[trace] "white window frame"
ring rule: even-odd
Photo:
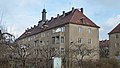
[[[115,48],[118,48],[119,47],[119,43],[115,43]]]
[[[88,44],[92,44],[92,39],[88,39]]]
[[[61,36],[61,43],[64,43],[65,38],[63,37],[65,36]]]
[[[90,28],[88,28],[88,33],[92,33],[92,29]]]
[[[78,44],[82,44],[82,38],[78,38]]]
[[[79,32],[82,32],[82,27],[79,27]]]

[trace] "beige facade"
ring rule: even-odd
[[[99,29],[94,27],[80,25],[72,24],[67,24],[61,27],[59,27],[46,31],[42,32],[38,34],[25,38],[18,41],[19,44],[24,44],[32,46],[30,47],[35,47],[36,45],[39,46],[45,46],[49,45],[48,46],[56,48],[57,51],[58,49],[60,53],[64,51],[65,50],[65,46],[70,45],[68,46],[72,45],[69,43],[73,42],[77,44],[84,44],[91,48],[99,49]]]
[[[118,56],[117,55],[117,54],[120,50],[120,33],[115,33],[113,34],[109,34],[110,45],[110,49],[109,54],[110,52],[110,57]]]

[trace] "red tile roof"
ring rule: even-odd
[[[120,33],[120,22],[112,31],[107,34],[109,34]]]
[[[48,26],[47,28],[40,28],[39,25],[35,26],[35,27],[28,30],[23,33],[18,39],[20,39],[33,35],[47,30],[58,27],[62,26],[66,24],[70,24],[68,23],[74,24],[88,26],[92,27],[101,28],[94,23],[88,18],[80,11],[77,9],[75,9],[70,11],[66,13],[65,12],[65,16],[62,15],[58,17],[51,19],[53,20],[46,21],[45,25],[49,25]],[[82,22],[79,20],[83,18],[84,20],[83,21],[85,22]]]

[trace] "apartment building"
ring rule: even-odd
[[[98,26],[86,16],[85,16],[83,12],[83,8],[79,9],[72,8],[72,10],[68,12],[63,11],[62,15],[58,14],[57,15],[56,17],[51,17],[51,19],[49,20],[46,19],[46,13],[47,13],[45,9],[43,9],[42,14],[42,21],[41,19],[38,23],[38,25],[35,25],[29,29],[28,27],[25,31],[17,40],[18,43],[20,44],[24,44],[29,45],[34,47],[38,46],[43,47],[41,46],[47,47],[51,47],[51,49],[59,53],[59,57],[71,44],[71,43],[80,44],[84,44],[92,48],[99,50],[99,29],[100,27]],[[94,58],[98,59],[99,57],[99,55],[98,55]],[[35,51],[36,53],[36,50],[32,50]],[[38,49],[37,51],[39,52]]]
[[[119,55],[120,50],[119,46],[120,48],[120,24],[118,24],[112,31],[108,33],[109,35],[110,47],[109,47],[110,49],[109,54],[110,52],[110,57],[114,57]]]

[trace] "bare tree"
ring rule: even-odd
[[[40,48],[40,52],[41,58],[44,60],[42,61],[44,65],[43,66],[43,67],[48,68],[52,68],[52,58],[58,55],[56,53],[58,52],[54,50],[56,49],[51,47],[52,46],[46,45],[45,46],[41,46]]]
[[[103,58],[108,58],[109,54],[109,47],[100,47],[100,57]]]
[[[96,50],[95,51],[92,47],[92,49],[87,47],[86,45],[82,44],[80,45],[75,45],[75,49],[71,50],[73,51],[73,55],[75,56],[71,57],[76,61],[79,67],[79,68],[83,68],[83,62],[85,58],[88,59],[92,59],[90,58],[95,56],[94,53]]]
[[[10,58],[11,51],[11,47],[13,44],[14,40],[14,36],[9,33],[2,33],[0,29],[0,60],[4,60],[0,62],[8,61],[7,62],[4,64],[8,64],[10,63],[6,63],[9,62]],[[4,66],[5,66],[6,65],[4,65]]]
[[[12,52],[15,54],[11,55],[15,58],[14,61],[20,61],[22,64],[22,68],[25,68],[28,60],[31,61],[29,60],[33,58],[31,57],[30,57],[33,53],[32,49],[33,51],[33,47],[30,47],[30,45],[25,45],[27,44],[18,45],[16,42],[15,44],[12,48]],[[20,64],[19,62],[18,64]]]
[[[70,67],[68,68],[73,68],[78,67],[79,68],[83,68],[83,63],[85,59],[87,59],[92,60],[93,58],[94,57],[98,55],[98,49],[96,48],[92,48],[85,44],[76,44],[76,42],[74,43],[73,41],[70,46],[66,49],[68,49],[68,51],[66,51],[65,55],[63,57],[63,59],[64,63],[69,63],[67,64],[69,65],[65,68]],[[68,60],[70,61],[66,62],[66,59],[64,59],[65,58],[67,58],[67,60]],[[67,56],[66,54],[67,52]]]
[[[28,47],[31,45],[25,45],[27,44],[22,45],[18,45],[16,41],[15,43],[15,38],[12,34],[8,33],[2,33],[1,31],[0,36],[0,56],[5,57],[7,57],[5,58],[9,60],[8,61],[12,59],[14,62],[18,60],[20,60],[22,64],[22,68],[25,68],[26,61],[31,54],[33,52],[31,51],[33,47]]]

